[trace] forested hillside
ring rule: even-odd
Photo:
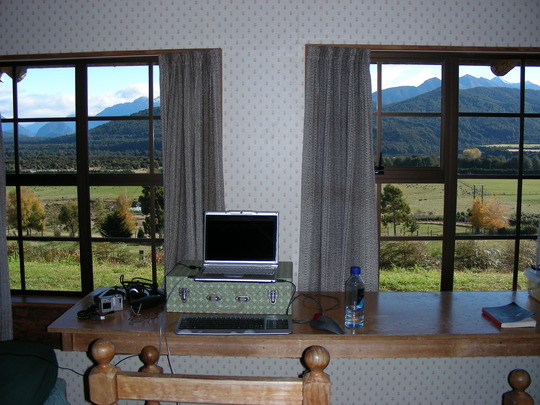
[[[89,142],[90,166],[96,171],[132,171],[142,168],[148,167],[148,121],[137,117],[148,117],[148,110],[143,110],[129,116],[134,120],[111,120],[89,130]],[[398,159],[403,156],[420,155],[430,159],[436,159],[439,152],[441,122],[438,117],[383,117],[384,159]],[[25,171],[75,170],[75,155],[76,151],[75,134],[52,137],[30,137],[20,134],[19,139],[21,162]],[[502,151],[493,149],[493,145],[515,145],[519,142],[519,118],[465,117],[459,121],[459,149],[480,148],[501,155]],[[507,87],[474,87],[460,90],[459,108],[461,112],[476,113],[519,113],[519,89]],[[441,91],[440,87],[403,101],[383,105],[383,112],[428,112],[439,113],[441,109]],[[540,120],[531,119],[526,122],[527,144],[540,144]],[[526,90],[525,107],[526,112],[540,113],[540,90]],[[161,122],[158,118],[154,122],[154,142],[156,166],[159,167],[161,159]],[[4,133],[5,150],[8,171],[13,170],[13,134]],[[155,116],[159,116],[160,108],[156,107],[154,111]],[[433,86],[433,81],[427,81],[423,89],[428,85]],[[403,92],[407,93],[410,89],[403,87]]]

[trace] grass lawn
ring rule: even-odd
[[[440,270],[430,269],[431,270],[395,268],[391,270],[381,270],[379,276],[379,285],[380,291],[440,291]],[[508,272],[484,271],[474,271],[456,271],[454,277],[454,291],[507,291],[512,289],[512,274]],[[518,278],[518,289],[523,290],[527,289],[527,280],[522,271]]]
[[[30,290],[59,291],[81,291],[81,283],[79,267],[79,263],[46,263],[26,262],[26,288]],[[145,268],[123,265],[119,266],[99,264],[94,266],[94,281],[95,287],[108,286],[120,286],[120,276],[124,275],[126,281],[136,277],[151,279],[151,268]],[[11,288],[18,289],[21,287],[18,269],[15,264],[12,269],[10,262],[10,278]]]
[[[78,263],[58,263],[26,262],[26,272],[27,288],[33,290],[45,290],[80,291],[80,276]],[[439,291],[440,277],[440,270],[407,269],[395,268],[391,270],[381,270],[379,283],[380,291]],[[486,291],[511,290],[512,282],[512,274],[507,272],[471,271],[457,271],[455,275],[454,284],[454,291]],[[121,274],[128,280],[136,277],[151,278],[151,269],[146,267],[106,264],[94,265],[94,272],[95,286],[118,286]],[[10,264],[11,287],[16,289],[20,288],[20,281],[18,277],[18,262],[13,260]],[[519,289],[527,289],[527,280],[524,275],[520,273],[519,280]],[[162,286],[163,276],[158,281]],[[157,271],[162,274],[162,269]]]

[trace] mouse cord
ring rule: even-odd
[[[306,299],[309,299],[313,301],[318,305],[320,314],[324,314],[327,311],[329,311],[338,307],[339,307],[339,298],[337,297],[325,294],[314,294],[302,293],[292,299],[287,310],[287,314],[289,309],[289,308],[296,299],[302,297]],[[325,309],[321,302],[318,298],[327,298],[335,301],[333,305]],[[297,320],[293,319],[293,323],[305,323],[310,322],[312,318],[307,319]]]

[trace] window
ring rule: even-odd
[[[121,275],[127,278],[141,277],[160,282],[163,274],[162,245],[163,192],[160,112],[159,105],[159,70],[156,56],[8,63],[1,63],[1,67],[13,72],[25,73],[24,79],[17,81],[4,74],[0,86],[0,105],[6,163],[8,256],[11,284],[15,292],[88,293],[96,287],[119,285]]]
[[[374,156],[380,172],[376,177],[380,210],[380,290],[424,291],[439,290],[496,290],[525,289],[527,284],[523,272],[534,262],[540,210],[540,55],[468,52],[404,51],[375,50],[371,52],[372,65]],[[505,66],[508,72],[503,75],[499,73]]]

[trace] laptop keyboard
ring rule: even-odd
[[[244,314],[240,315],[236,314],[184,314],[180,316],[175,329],[175,334],[288,334],[292,332],[292,324],[291,317],[286,315],[250,315]]]

